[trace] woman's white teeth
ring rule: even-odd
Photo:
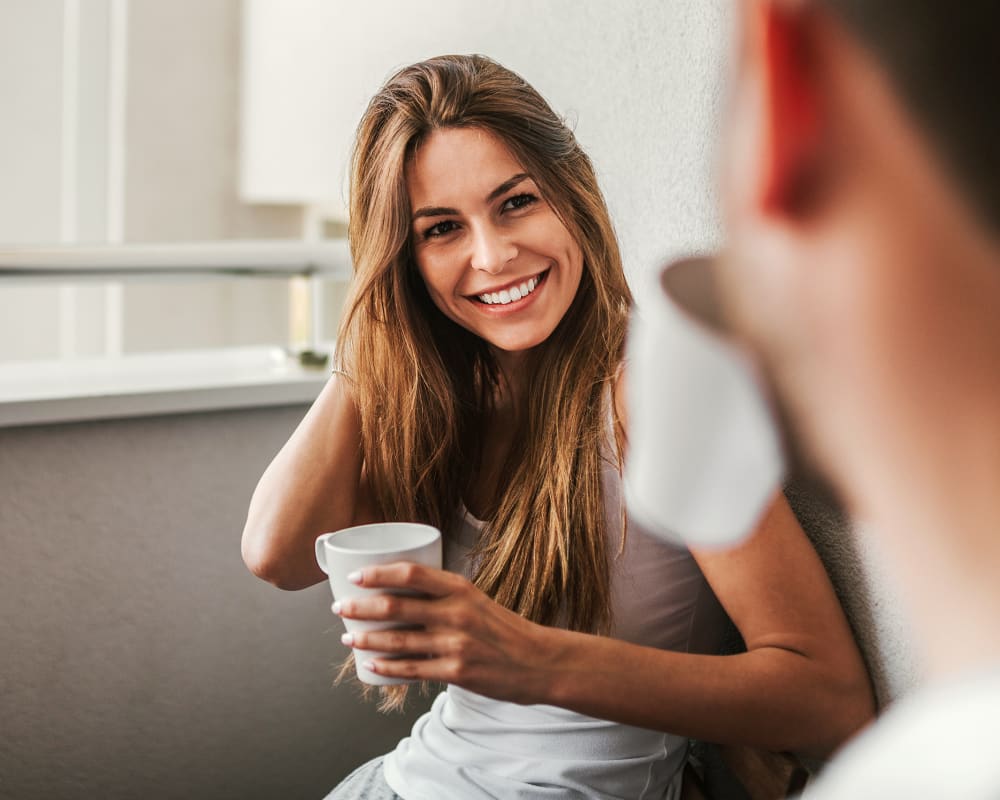
[[[522,299],[532,292],[538,286],[539,280],[537,277],[529,280],[517,286],[497,292],[481,294],[477,297],[483,302],[489,304],[505,304]]]

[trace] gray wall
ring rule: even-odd
[[[0,430],[0,797],[33,800],[72,798],[317,798],[360,761],[392,747],[413,720],[383,716],[358,701],[352,688],[331,686],[334,666],[344,655],[325,584],[297,593],[283,593],[250,576],[240,558],[239,541],[249,497],[261,472],[304,412],[304,407]]]

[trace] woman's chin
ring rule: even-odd
[[[500,357],[515,358],[523,356],[544,342],[547,336],[533,336],[531,337],[507,337],[486,339],[492,350]]]

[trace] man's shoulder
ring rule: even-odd
[[[863,800],[867,798],[934,798],[953,797],[965,800],[995,800],[1000,797],[1000,666],[991,670],[940,685],[920,689],[893,704],[872,727],[862,734],[838,755],[804,794],[802,800]]]

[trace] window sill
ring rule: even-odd
[[[82,359],[0,365],[0,428],[9,427],[203,411],[312,403],[329,375],[327,368],[305,368],[279,348],[252,347],[194,352],[135,355],[114,359]]]

